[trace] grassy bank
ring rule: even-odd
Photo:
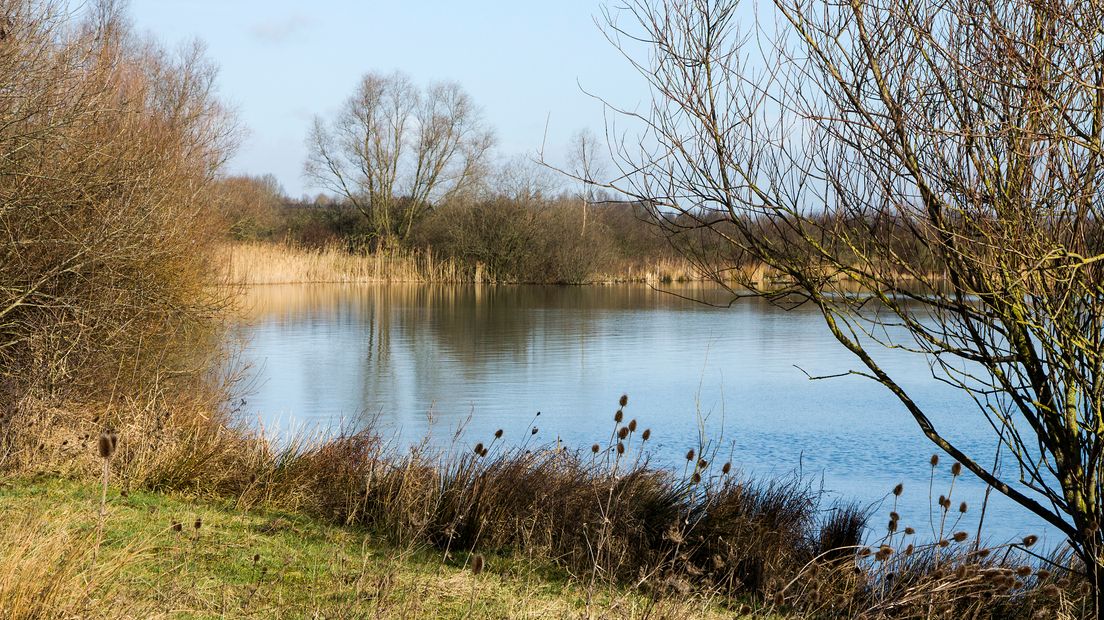
[[[326,438],[301,437],[275,443],[233,422],[233,414],[196,401],[188,408],[178,403],[161,419],[167,400],[149,408],[56,408],[24,406],[5,417],[5,484],[0,492],[3,514],[0,556],[0,607],[14,617],[142,617],[173,612],[191,616],[462,617],[707,617],[713,613],[792,618],[1081,618],[1087,601],[1078,565],[1062,553],[1038,555],[1032,538],[987,548],[973,546],[974,534],[955,530],[960,506],[952,493],[960,468],[932,462],[933,490],[944,495],[934,515],[872,515],[851,505],[825,504],[823,495],[802,479],[750,481],[718,460],[710,442],[690,449],[682,472],[652,468],[647,455],[654,431],[630,417],[623,399],[607,434],[586,450],[563,450],[544,443],[536,425],[499,432],[474,445],[392,447],[368,431]],[[102,459],[93,429],[106,424],[119,430],[117,449]],[[100,553],[98,479],[105,467],[110,474]],[[931,518],[939,529],[930,536],[917,531]],[[473,574],[474,557],[483,557],[483,574]]]
[[[122,495],[113,489],[109,494],[102,540],[97,553],[96,532],[101,491],[95,485],[52,478],[8,480],[0,490],[0,542],[0,606],[8,618],[57,617],[174,618],[243,617],[533,618],[595,616],[633,618],[656,617],[731,617],[715,599],[697,596],[655,600],[617,587],[591,592],[545,558],[504,555],[479,556],[484,566],[478,575],[472,569],[473,553],[442,554],[425,549],[397,547],[358,529],[334,526],[293,512],[235,510],[233,502],[201,501],[173,495],[136,491]]]
[[[499,281],[481,264],[464,264],[455,259],[438,257],[430,250],[396,249],[363,254],[350,253],[336,246],[309,248],[281,243],[244,242],[226,245],[223,251],[224,280],[237,285],[320,283],[377,283],[400,282],[473,283],[513,283],[512,279]],[[662,259],[649,264],[621,262],[610,269],[587,276],[585,283],[698,281],[704,279],[689,262],[672,259]]]

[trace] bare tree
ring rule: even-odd
[[[419,89],[403,74],[382,75],[370,73],[363,77],[357,90],[331,122],[316,117],[308,140],[309,156],[305,166],[306,175],[325,188],[343,197],[366,217],[382,243],[406,239],[416,221],[436,204],[457,197],[471,190],[483,176],[487,155],[494,142],[492,133],[484,126],[479,110],[458,84],[446,82]]]
[[[572,176],[581,180],[582,218],[581,235],[585,235],[586,229],[588,207],[595,201],[596,180],[602,178],[606,173],[602,158],[602,150],[604,146],[590,129],[581,129],[572,137],[569,155],[569,168]]]
[[[647,81],[655,96],[648,110],[620,110],[619,120],[640,129],[615,144],[624,181],[610,185],[650,206],[674,237],[712,236],[727,246],[724,256],[697,251],[694,243],[679,245],[737,296],[764,296],[779,304],[811,304],[819,309],[827,328],[860,364],[855,373],[881,383],[899,400],[928,438],[977,476],[1063,533],[1088,574],[1098,615],[1104,613],[1104,550],[1100,524],[1104,514],[1104,325],[1102,149],[1104,130],[1104,4],[1098,0],[1071,2],[974,2],[778,0],[754,13],[736,0],[633,0],[605,12],[606,33]],[[954,443],[886,365],[882,345],[926,357],[936,378],[967,394],[1017,465],[1008,472],[985,466],[989,458]],[[753,15],[774,15],[775,24],[755,20]]]

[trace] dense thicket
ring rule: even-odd
[[[80,12],[65,3],[5,1],[0,8],[0,196],[0,405],[27,393],[62,397],[79,392],[82,398],[141,384],[146,378],[175,376],[188,368],[188,344],[209,335],[221,298],[211,287],[210,245],[218,231],[211,219],[207,191],[233,140],[232,124],[211,93],[215,70],[205,62],[198,44],[171,54],[130,35],[117,9],[106,2]]]

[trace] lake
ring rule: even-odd
[[[619,395],[629,394],[626,416],[653,430],[648,452],[654,464],[681,472],[687,449],[699,447],[703,436],[712,438],[717,463],[729,460],[746,475],[762,477],[802,475],[834,499],[853,499],[878,508],[878,526],[892,506],[891,488],[900,481],[906,486],[898,508],[903,522],[930,536],[929,457],[935,450],[900,404],[880,384],[855,376],[813,381],[805,375],[832,375],[857,367],[857,361],[832,338],[815,309],[782,310],[757,300],[742,300],[726,308],[681,299],[678,295],[727,302],[721,291],[704,286],[669,286],[666,293],[641,285],[553,287],[392,285],[302,285],[255,287],[247,291],[248,318],[237,329],[250,379],[245,410],[269,430],[354,428],[370,423],[400,444],[426,439],[447,446],[459,428],[461,444],[488,441],[500,427],[509,441],[524,442],[536,426],[536,441],[582,449],[609,439]],[[992,463],[996,436],[971,402],[934,378],[923,358],[907,354],[885,355],[885,365],[927,411],[938,429],[982,462]],[[1061,538],[1033,515],[994,493],[987,510],[983,537],[999,543],[1034,532],[1053,545]],[[956,482],[953,505],[965,500],[971,508],[956,528],[974,533],[985,486],[967,473]],[[947,493],[950,460],[944,456],[931,495]]]

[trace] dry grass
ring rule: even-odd
[[[464,265],[454,259],[437,257],[431,250],[404,250],[396,249],[357,255],[333,246],[316,249],[280,243],[232,243],[223,248],[224,280],[235,285],[322,283],[392,283],[405,282],[428,283],[496,283],[495,279],[480,265]],[[588,283],[646,282],[651,283],[697,281],[705,279],[689,261],[675,259],[663,259],[653,263],[626,263],[609,270],[603,270],[587,279]]]
[[[119,429],[119,448],[112,460],[112,491],[184,492],[228,504],[238,510],[278,510],[372,535],[376,543],[399,554],[420,553],[462,563],[473,553],[518,558],[561,569],[572,588],[573,603],[555,602],[541,610],[554,616],[605,615],[614,606],[628,605],[622,616],[648,616],[648,606],[664,600],[673,617],[695,617],[690,608],[725,606],[793,617],[927,618],[944,616],[997,618],[1078,617],[1086,600],[1076,566],[1059,557],[1045,574],[1020,543],[975,553],[970,540],[953,540],[953,519],[947,522],[946,544],[926,542],[900,525],[879,538],[865,529],[866,516],[852,508],[821,507],[821,496],[799,479],[762,483],[742,479],[708,455],[694,454],[681,474],[649,467],[642,425],[628,419],[624,406],[598,450],[569,451],[529,442],[529,428],[486,438],[484,445],[394,449],[368,430],[334,437],[303,436],[276,444],[233,423],[233,414],[217,406],[220,390],[195,391],[190,398],[166,396],[103,406],[52,407],[26,399],[4,422],[3,471],[23,477],[43,474],[95,481],[102,471],[94,430],[106,425]],[[431,614],[427,608],[403,607],[426,598],[413,592],[430,587],[431,580],[412,580],[395,590],[391,599],[399,616]],[[13,566],[43,549],[42,557],[69,557],[64,541],[28,541],[24,552],[8,557]],[[445,593],[480,586],[462,571],[432,587]],[[361,588],[392,587],[397,581],[375,574],[353,580]],[[531,617],[532,608],[495,608],[485,616]],[[111,525],[118,518],[109,510],[104,544],[119,544]],[[209,592],[185,600],[194,607],[211,606]],[[89,503],[87,521],[95,524],[99,496]],[[65,573],[63,565],[34,569]],[[936,523],[954,511],[943,507]]]

